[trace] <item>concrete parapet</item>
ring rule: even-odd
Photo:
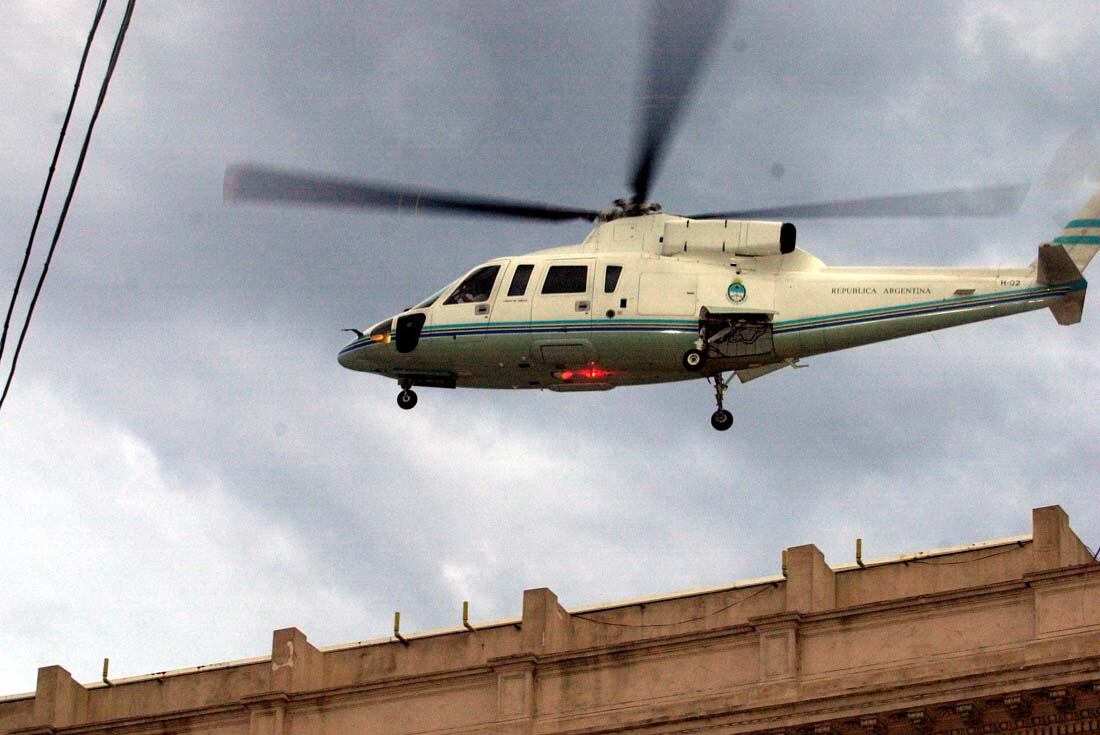
[[[276,692],[294,693],[319,688],[323,681],[323,653],[308,642],[306,635],[296,628],[292,627],[274,631],[273,636],[271,664],[271,691]]]
[[[810,613],[834,608],[836,604],[836,583],[834,571],[826,564],[823,553],[812,543],[787,549],[786,610],[792,612]]]
[[[39,668],[34,703],[34,723],[30,731],[40,730],[47,731],[68,726],[81,721],[86,717],[88,705],[88,690],[73,679],[70,673],[60,665]]]
[[[1032,509],[1033,543],[1032,572],[1038,572],[1086,563],[1091,560],[1091,554],[1070,527],[1068,514],[1058,505],[1054,505]]]
[[[571,621],[569,613],[559,604],[556,594],[547,588],[524,590],[521,630],[524,652],[535,655],[544,654],[561,649],[567,644],[571,631]]]

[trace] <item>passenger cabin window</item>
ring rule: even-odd
[[[512,297],[525,295],[531,274],[534,266],[528,263],[517,266],[506,296]]]
[[[557,265],[549,268],[541,293],[550,294],[583,293],[587,291],[587,266],[581,265]]]
[[[501,265],[493,265],[481,268],[469,275],[458,287],[444,303],[444,305],[483,302],[488,300]]]
[[[616,289],[620,277],[622,272],[622,266],[614,265],[608,265],[606,268],[604,290],[605,293],[613,293]]]

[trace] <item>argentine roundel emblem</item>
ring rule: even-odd
[[[740,303],[744,301],[747,295],[747,291],[741,280],[735,280],[728,288],[727,294],[730,301],[734,303]]]

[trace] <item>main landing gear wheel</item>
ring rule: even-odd
[[[417,403],[417,395],[413,390],[406,388],[400,392],[397,398],[397,402],[399,407],[406,410],[412,409]]]
[[[733,418],[732,413],[724,409],[719,409],[711,416],[711,424],[714,429],[721,431],[727,430],[732,426]]]
[[[689,349],[684,354],[682,358],[682,363],[685,369],[692,372],[696,372],[702,369],[706,362],[706,357],[704,353],[697,349]]]
[[[732,426],[733,420],[732,413],[723,408],[724,393],[728,385],[728,381],[723,379],[721,373],[714,376],[714,383],[716,396],[717,409],[711,418],[711,424],[713,428],[719,431],[726,431]]]

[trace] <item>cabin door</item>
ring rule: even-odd
[[[535,351],[535,358],[543,362],[570,367],[588,363],[597,357],[589,339],[593,304],[592,299],[595,276],[595,258],[571,258],[546,262],[533,297],[531,317]]]

